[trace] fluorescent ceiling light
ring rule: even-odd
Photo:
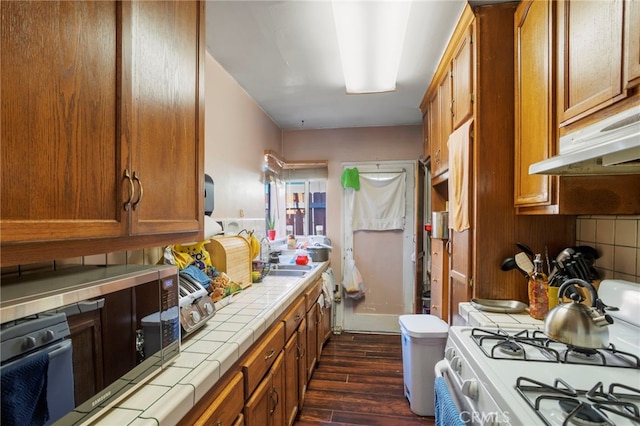
[[[395,91],[397,74],[405,36],[411,2],[388,0],[384,1],[362,0],[349,1],[339,0],[332,0],[334,18],[345,80],[346,93],[371,93]]]

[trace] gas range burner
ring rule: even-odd
[[[549,339],[544,333],[538,330],[524,330],[516,332],[508,332],[501,329],[493,330],[478,328],[472,328],[471,337],[487,357],[494,359],[502,359],[560,363],[567,364],[593,365],[636,369],[640,369],[640,358],[632,353],[620,351],[612,344],[605,348],[595,349],[575,347]]]
[[[572,424],[586,426],[640,424],[640,411],[637,404],[640,399],[640,390],[625,385],[614,383],[606,390],[601,381],[587,391],[576,390],[562,379],[556,379],[553,385],[546,384],[526,377],[518,377],[516,385],[518,392],[543,421],[547,426]]]
[[[495,359],[530,360],[549,362],[560,362],[560,354],[555,350],[544,345],[549,338],[532,335],[534,334],[528,330],[523,330],[519,332],[511,334],[501,329],[494,330],[490,330],[478,328],[473,328],[471,332],[471,337],[480,348],[486,356]]]

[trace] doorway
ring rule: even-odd
[[[391,333],[399,333],[398,316],[414,312],[415,294],[415,186],[417,161],[391,162],[343,163],[343,169],[356,167],[361,176],[374,179],[400,173],[405,173],[404,198],[404,229],[376,230],[358,230],[350,232],[351,216],[346,191],[343,195],[342,211],[343,247],[343,265],[348,251],[352,246],[355,263],[363,278],[365,289],[364,297],[357,300],[343,298],[344,302],[339,305],[343,310],[343,327],[344,331]]]

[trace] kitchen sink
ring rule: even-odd
[[[307,265],[287,264],[275,264],[271,266],[271,270],[287,270],[304,271],[308,271],[315,268],[317,266],[311,265]]]
[[[271,269],[268,275],[269,276],[279,276],[300,277],[304,277],[308,272],[308,270],[304,270],[282,269]]]

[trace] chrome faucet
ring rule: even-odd
[[[260,239],[260,260],[264,263],[269,263],[270,255],[270,244],[269,239],[265,236]],[[266,252],[266,257],[263,253],[263,246],[264,248],[263,240],[266,244],[267,249]]]

